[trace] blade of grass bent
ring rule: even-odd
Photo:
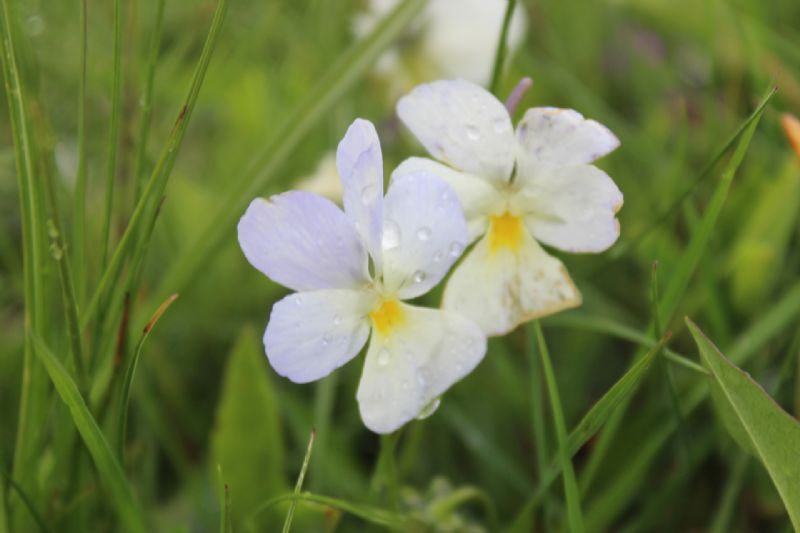
[[[178,291],[192,280],[202,266],[208,264],[208,258],[229,238],[238,219],[248,202],[255,196],[262,192],[313,126],[319,122],[347,90],[363,75],[373,62],[401,33],[411,21],[413,16],[424,4],[424,0],[406,0],[388,14],[368,37],[357,43],[335,63],[331,67],[270,138],[253,162],[229,188],[232,192],[227,200],[220,203],[219,211],[210,219],[214,221],[206,227],[191,246],[173,263],[165,274],[153,298],[157,300],[172,292]]]
[[[116,412],[118,417],[117,438],[117,455],[121,463],[124,464],[124,448],[126,440],[127,416],[130,397],[130,390],[139,360],[142,352],[143,346],[154,326],[163,314],[177,298],[178,294],[173,294],[159,306],[148,321],[143,330],[132,357],[126,363],[125,371],[120,388],[118,400],[118,407]]]
[[[141,222],[148,219],[147,214],[152,214],[157,207],[166,185],[181,144],[214,50],[218,41],[219,33],[227,10],[228,0],[220,0],[217,5],[205,43],[184,104],[179,113],[174,126],[143,192],[137,203],[130,220],[122,236],[82,318],[82,326],[86,327],[97,311],[101,300],[119,274],[124,260],[134,245],[145,245],[135,240]]]
[[[45,367],[55,388],[62,400],[67,406],[76,428],[80,434],[97,468],[100,478],[105,485],[121,522],[128,531],[144,533],[148,531],[142,514],[134,500],[133,494],[120,465],[117,461],[101,430],[89,410],[77,387],[58,359],[38,336],[32,334],[36,355]]]

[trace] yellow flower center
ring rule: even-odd
[[[499,216],[490,216],[489,241],[490,249],[492,253],[496,253],[502,249],[506,248],[512,251],[516,251],[521,247],[524,229],[521,218],[506,212]]]
[[[382,300],[379,306],[370,313],[370,317],[374,328],[381,336],[386,337],[395,329],[404,323],[405,319],[405,314],[400,304],[397,299],[388,299]]]

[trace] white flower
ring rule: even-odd
[[[425,294],[440,281],[463,251],[467,238],[466,223],[456,195],[449,186],[426,171],[409,173],[392,184],[384,200],[382,158],[376,131],[369,121],[355,120],[337,149],[337,165],[344,187],[344,212],[327,199],[300,190],[253,201],[238,224],[239,243],[250,263],[273,280],[298,292],[274,304],[263,340],[268,358],[275,371],[298,384],[318,380],[356,356],[372,334],[357,395],[362,418],[367,427],[378,433],[392,432],[420,413],[479,363],[486,351],[486,339],[477,324],[453,312],[415,307],[401,302]]]
[[[619,147],[619,141],[606,127],[569,109],[530,108],[514,131],[507,109],[485,89],[463,80],[421,84],[397,103],[398,114],[431,155],[443,163],[423,158],[409,158],[394,171],[392,179],[426,170],[442,178],[456,190],[466,214],[471,241],[483,236],[456,268],[446,287],[443,308],[455,309],[478,322],[488,335],[502,335],[526,321],[581,304],[581,297],[560,261],[546,253],[537,241],[568,252],[600,252],[611,246],[619,236],[619,224],[615,216],[623,201],[622,194],[608,175],[589,163]]]
[[[428,0],[415,26],[411,28],[413,46],[406,50],[391,49],[378,60],[376,72],[393,82],[399,78],[404,85],[403,92],[422,79],[442,77],[459,77],[478,83],[487,83],[490,77],[498,40],[508,0]],[[355,19],[355,33],[360,36],[368,34],[384,16],[397,6],[400,0],[369,0],[367,12]],[[508,38],[509,48],[513,51],[523,42],[526,31],[526,22],[523,10],[517,5],[510,24]]]

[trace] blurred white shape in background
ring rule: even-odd
[[[411,26],[401,43],[385,53],[376,64],[375,73],[390,84],[390,92],[399,94],[406,91],[416,84],[434,79],[451,78],[460,78],[485,86],[489,81],[505,12],[508,4],[507,0],[428,0],[419,17]],[[357,16],[354,22],[354,31],[359,38],[365,36],[398,4],[400,0],[367,0],[367,11]],[[508,43],[512,52],[523,43],[527,26],[525,15],[518,2],[509,29]]]
[[[343,191],[342,184],[337,171],[335,154],[332,150],[323,155],[313,173],[303,178],[298,182],[296,187],[301,190],[314,193],[322,196],[340,205],[342,204],[342,199]]]

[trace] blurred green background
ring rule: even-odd
[[[219,526],[219,478],[229,485],[234,530],[278,530],[288,504],[277,504],[249,524],[247,518],[260,503],[292,489],[313,427],[318,431],[306,486],[312,492],[377,506],[384,496],[372,481],[380,440],[362,426],[354,397],[361,365],[358,358],[318,384],[294,385],[270,370],[260,342],[271,304],[287,292],[250,267],[239,250],[234,224],[251,197],[284,191],[314,173],[356,116],[373,120],[381,136],[387,172],[406,157],[424,152],[394,116],[395,99],[418,82],[462,75],[452,51],[482,44],[468,62],[488,84],[501,20],[467,20],[471,2],[418,1],[381,30],[385,43],[365,35],[383,2],[317,0],[232,1],[164,198],[120,350],[130,355],[149,316],[170,293],[181,295],[159,321],[145,347],[133,384],[126,457],[127,474],[149,521],[157,531],[212,531]],[[656,260],[662,290],[676,269],[720,179],[721,165],[691,187],[770,87],[777,86],[673,320],[673,349],[696,361],[697,351],[681,320],[689,314],[721,349],[748,350],[747,370],[796,418],[800,412],[800,380],[798,374],[800,310],[782,300],[800,284],[800,155],[793,152],[780,124],[781,113],[800,114],[800,3],[792,0],[520,1],[514,45],[500,83],[503,99],[524,75],[535,81],[516,114],[538,105],[570,107],[609,126],[623,146],[600,163],[625,194],[620,242],[606,254],[562,257],[586,300],[580,309],[543,320],[570,428],[626,370],[639,346],[619,331],[645,334],[651,311],[651,270]],[[669,390],[680,400],[704,377],[673,364],[650,370],[593,480],[582,484],[583,509],[589,531],[706,531],[791,531],[788,518],[764,468],[740,453],[706,402],[677,419]],[[549,411],[529,360],[533,345],[524,327],[504,338],[492,339],[487,356],[475,372],[448,392],[436,413],[403,429],[396,461],[406,507],[442,531],[492,530],[511,523],[537,486],[542,448],[555,451],[555,435],[534,435],[532,418]],[[77,163],[77,110],[80,73],[80,2],[12,1],[19,55],[49,172],[55,176],[65,224],[69,227]],[[24,339],[22,245],[14,150],[7,106],[2,106],[0,126],[0,463],[10,473],[17,425]],[[87,132],[88,194],[84,304],[98,283],[113,71],[113,2],[88,2]],[[166,2],[155,72],[151,124],[142,173],[151,170],[180,110],[216,4],[206,0]],[[136,0],[122,3],[122,101],[111,242],[118,240],[133,210],[143,93],[157,0]],[[116,531],[114,515],[88,472],[74,494],[60,491],[65,468],[57,446],[67,412],[51,392],[45,430],[38,448],[35,503],[52,527],[72,523],[75,512],[95,531]],[[326,507],[303,504],[295,521],[296,531],[361,531],[376,526]],[[565,524],[561,484],[555,482],[536,511],[535,530],[556,530]],[[69,350],[56,284],[47,341],[57,354]],[[594,451],[592,440],[573,461],[580,481]],[[91,345],[98,360],[113,361],[114,343]],[[457,499],[464,486],[483,496]],[[103,335],[116,338],[121,315]],[[102,385],[96,385],[91,398],[102,399]],[[430,35],[454,39],[445,47]],[[437,292],[423,302],[439,305]]]

